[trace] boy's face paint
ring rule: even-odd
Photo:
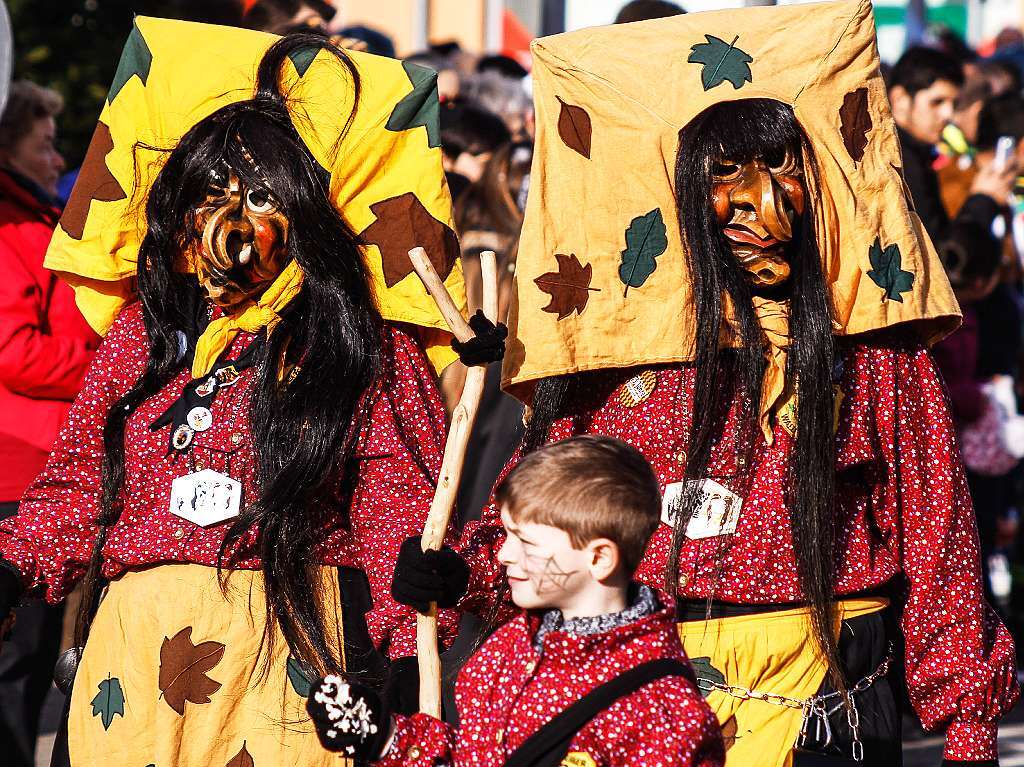
[[[530,522],[516,522],[505,507],[500,518],[508,536],[498,553],[498,559],[506,569],[512,598],[516,605],[525,609],[565,609],[592,580],[587,567],[588,555],[586,549],[575,549],[567,532],[556,527]]]

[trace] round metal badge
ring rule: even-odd
[[[180,424],[175,430],[172,436],[172,447],[178,451],[185,450],[191,444],[194,434],[193,430],[186,424]]]
[[[217,380],[213,375],[196,388],[196,393],[202,397],[207,397],[215,391],[217,383]]]
[[[207,407],[198,406],[193,408],[188,412],[186,420],[189,426],[196,432],[203,432],[210,428],[213,422],[211,411]]]

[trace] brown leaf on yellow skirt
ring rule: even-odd
[[[242,747],[238,754],[227,763],[226,767],[255,767],[253,759],[245,747],[245,742],[243,741]]]
[[[727,751],[735,744],[737,736],[738,726],[735,716],[728,719],[722,727],[722,734],[725,750]]]
[[[196,704],[210,703],[210,695],[218,691],[222,685],[207,676],[207,672],[219,663],[224,654],[225,644],[209,640],[196,645],[191,640],[192,627],[188,626],[179,631],[172,639],[165,638],[161,646],[158,685],[163,698],[176,713],[183,715],[186,701]]]
[[[537,277],[534,281],[538,288],[551,296],[551,300],[541,311],[557,314],[557,320],[563,319],[575,312],[580,315],[587,306],[590,292],[598,292],[598,289],[590,287],[592,276],[592,264],[583,266],[575,254],[554,254],[559,269],[555,272],[549,272]]]

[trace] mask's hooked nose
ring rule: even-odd
[[[213,265],[225,273],[238,266],[244,267],[249,265],[254,257],[253,246],[254,229],[250,221],[244,216],[231,215],[235,210],[235,206],[223,206],[212,214],[204,227],[203,242],[204,248]]]
[[[731,198],[734,205],[752,210],[770,237],[781,242],[786,242],[792,239],[792,224],[785,211],[786,204],[783,190],[776,184],[767,168],[758,162],[743,170],[741,182],[736,186]]]

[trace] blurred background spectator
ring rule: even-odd
[[[43,267],[45,251],[60,213],[56,205],[57,183],[65,164],[56,147],[56,119],[63,109],[60,95],[25,80],[13,83],[0,122],[0,300],[0,467],[0,518],[14,514],[23,492],[43,467],[47,454],[72,400],[80,388],[85,371],[98,339],[76,309],[72,289]],[[50,687],[61,638],[62,609],[34,602],[17,609],[16,629],[0,655],[0,748],[5,766],[33,767],[41,706]]]

